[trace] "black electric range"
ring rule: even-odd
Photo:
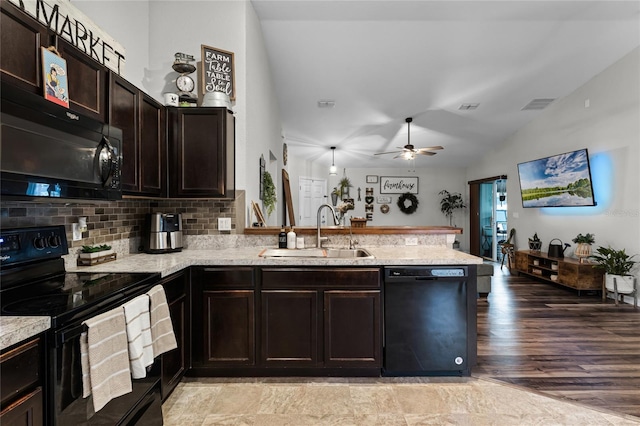
[[[98,273],[66,272],[62,256],[68,254],[68,245],[64,226],[55,226],[12,229],[3,229],[0,234],[0,316],[50,316],[52,328],[44,334],[43,374],[45,385],[44,417],[48,425],[85,424],[89,425],[127,424],[127,418],[145,419],[145,424],[162,424],[160,396],[159,362],[155,363],[145,379],[133,380],[133,391],[113,400],[97,413],[92,413],[90,398],[82,398],[79,359],[79,344],[80,334],[87,329],[82,322],[94,316],[118,307],[137,296],[146,293],[159,281],[161,275],[152,273]]]

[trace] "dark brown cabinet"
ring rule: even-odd
[[[68,84],[70,109],[77,112],[94,118],[104,122],[107,118],[107,90],[108,86],[107,77],[107,69],[99,63],[60,37],[56,37],[56,47],[61,56],[66,60],[67,66],[67,78]]]
[[[177,348],[161,355],[161,392],[163,401],[168,397],[184,375],[189,366],[188,361],[190,357],[190,325],[189,306],[190,302],[188,280],[188,274],[185,272],[179,272],[164,279],[161,283],[165,290],[171,318],[177,343]]]
[[[235,180],[235,120],[232,112],[223,107],[198,108],[168,108],[168,133],[170,161],[169,166],[170,183],[169,188],[169,197],[184,198],[234,198]]]
[[[195,370],[228,368],[233,367],[254,367],[256,358],[255,325],[255,289],[254,270],[250,267],[227,268],[223,267],[200,267],[194,269],[192,275],[193,307],[193,343],[192,366]]]
[[[381,321],[380,270],[376,268],[262,268],[261,360],[265,366],[276,367],[345,368],[371,369],[378,370],[382,365],[382,325]]]
[[[22,344],[18,344],[15,348],[4,351],[0,356],[0,368],[2,372],[2,379],[0,386],[1,409],[0,414],[0,425],[43,425],[43,399],[42,388],[41,343],[39,337]]]
[[[110,73],[109,123],[123,130],[122,156],[123,160],[121,181],[124,194],[154,197],[161,197],[166,196],[166,137],[165,123],[166,111],[164,107],[132,84],[114,73]]]
[[[41,47],[49,47],[51,40],[51,36],[46,27],[29,16],[7,1],[3,0],[1,4],[0,26],[1,30],[0,35],[0,68],[2,75],[2,79],[32,93],[42,94],[42,88]]]

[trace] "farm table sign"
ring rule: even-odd
[[[418,177],[402,177],[380,176],[380,194],[402,194],[407,193],[418,194]]]
[[[210,92],[222,92],[229,96],[230,101],[235,101],[234,55],[235,53],[204,45],[201,45],[202,61],[202,76],[203,82],[202,86],[203,96]]]

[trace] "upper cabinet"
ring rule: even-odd
[[[235,182],[235,120],[232,112],[223,107],[192,108],[167,108],[168,112],[169,164],[170,183],[169,188],[169,198],[234,198]]]
[[[166,134],[165,123],[166,111],[164,107],[132,84],[111,72],[109,84],[109,123],[123,130],[123,138],[122,153],[123,159],[121,180],[124,193],[130,195],[137,195],[153,197],[166,197]]]
[[[42,94],[42,72],[40,54],[40,47],[49,47],[51,40],[47,28],[6,1],[1,1],[0,27],[2,31],[0,33],[0,66],[2,79],[30,92]]]

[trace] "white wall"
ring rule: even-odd
[[[576,245],[570,242],[578,233],[595,233],[595,247],[609,245],[618,249],[625,248],[629,254],[640,253],[640,47],[636,49],[568,96],[553,103],[537,118],[504,142],[502,148],[490,153],[482,160],[468,169],[467,179],[471,180],[502,174],[508,175],[509,227],[516,227],[516,243],[519,248],[527,248],[527,238],[538,232],[545,252],[551,239],[558,238],[573,245],[565,254],[572,254]],[[588,148],[597,207],[522,209],[518,182],[517,163],[581,148]],[[585,100],[589,100],[590,107],[585,107]]]

